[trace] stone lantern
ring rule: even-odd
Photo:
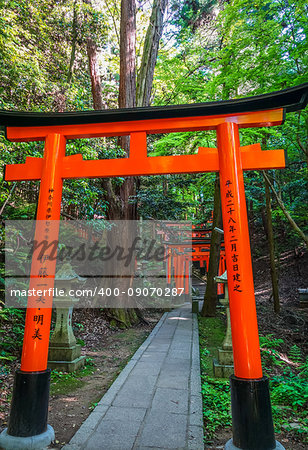
[[[85,279],[78,276],[73,270],[70,264],[66,262],[56,274],[55,278],[56,294],[54,298],[54,305],[56,309],[56,322],[54,330],[50,340],[48,358],[48,368],[66,372],[72,372],[84,366],[85,360],[85,356],[81,356],[81,346],[76,343],[76,339],[73,332],[72,323],[72,314],[74,306],[79,300],[69,295],[69,291],[73,289],[73,286],[76,282],[85,281]]]
[[[225,337],[221,348],[218,349],[218,361],[214,359],[214,376],[222,378],[227,378],[234,373],[233,358],[232,344],[231,325],[229,304],[229,300],[227,280],[227,270],[220,276],[215,277],[215,281],[218,283],[223,283],[225,288],[225,293],[224,298],[219,300],[222,305],[225,306],[226,311],[227,323],[227,327]]]

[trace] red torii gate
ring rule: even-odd
[[[27,157],[24,164],[6,166],[5,180],[9,181],[30,180],[41,180],[37,214],[36,238],[43,232],[54,239],[57,233],[57,227],[50,231],[50,222],[59,221],[63,179],[128,176],[219,171],[220,175],[223,219],[233,344],[235,376],[231,377],[233,441],[236,448],[273,449],[275,444],[267,380],[262,374],[251,260],[243,176],[243,170],[284,168],[284,150],[262,151],[259,144],[240,147],[238,128],[261,127],[283,124],[284,113],[301,109],[307,104],[308,83],[297,87],[270,94],[230,101],[168,107],[142,108],[109,111],[48,114],[40,113],[19,113],[11,111],[0,111],[0,124],[5,125],[7,140],[18,142],[45,141],[44,158]],[[50,295],[42,312],[34,298],[28,301],[21,366],[21,370],[16,373],[10,420],[5,438],[23,439],[27,436],[41,436],[45,446],[51,441],[50,433],[46,438],[49,383],[47,361],[52,300]],[[193,131],[198,130],[217,130],[217,148],[199,148],[198,154],[177,156],[147,157],[147,134]],[[66,141],[70,139],[103,137],[130,135],[130,153],[128,158],[107,160],[83,160],[82,155],[65,156]],[[48,287],[53,287],[56,263],[44,260],[44,268],[48,274],[47,281]],[[32,263],[30,287],[39,286],[41,264]],[[36,339],[38,332],[37,316],[43,316],[39,329],[40,339]]]
[[[168,283],[171,283],[174,277],[176,287],[182,287],[183,282],[185,287],[185,294],[189,294],[190,290],[190,279],[189,262],[197,261],[200,263],[200,267],[204,267],[205,262],[208,269],[210,253],[210,242],[196,242],[192,241],[187,243],[183,242],[179,243],[174,243],[167,241],[163,241],[162,243],[165,247],[167,263],[166,266],[166,278]],[[219,263],[218,276],[222,275],[226,269],[224,246],[221,250]],[[217,286],[217,294],[219,295],[223,294],[223,288],[220,282]],[[176,276],[173,276],[173,272],[177,274]],[[179,281],[179,277],[184,279]]]

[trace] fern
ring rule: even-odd
[[[302,362],[302,358],[301,349],[295,344],[290,348],[289,355],[288,355],[291,361],[292,360],[293,362],[300,363]]]

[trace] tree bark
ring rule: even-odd
[[[87,54],[88,58],[89,68],[91,83],[91,87],[93,102],[93,106],[95,110],[99,110],[103,109],[103,102],[102,97],[101,82],[99,73],[99,69],[97,59],[97,48],[95,42],[91,38],[87,38]],[[101,184],[108,197],[110,208],[109,215],[115,219],[119,218],[121,217],[116,217],[116,214],[119,209],[118,205],[119,201],[114,192],[112,185],[111,179],[101,179]]]
[[[263,205],[262,204],[261,211],[261,215],[263,228],[267,239],[268,239],[268,226],[266,212],[266,207]]]
[[[136,56],[135,52],[136,36],[136,11],[135,0],[122,0],[121,5],[120,61],[119,108],[131,108],[136,106]],[[152,40],[148,36],[147,41],[151,43],[149,50],[147,45],[142,60],[147,71],[140,71],[139,76],[146,79],[138,89],[140,98],[149,99],[147,100],[138,100],[138,106],[144,106],[144,101],[149,101],[158,49],[160,39],[162,32],[162,21],[160,18],[163,14],[167,4],[167,0],[158,1],[154,0],[153,9],[149,29],[157,28],[155,35]],[[136,178],[130,177],[125,179],[120,188],[114,186],[111,180],[102,180],[103,187],[107,194],[109,205],[109,210],[107,214],[108,219],[113,220],[131,220],[137,218],[137,213],[136,204],[129,200],[135,197],[136,189]],[[87,52],[88,54],[94,109],[103,109],[102,94],[96,54],[97,51],[96,46],[92,39],[88,39],[87,44]],[[137,320],[137,312],[133,309],[128,309],[118,310],[114,309],[108,311],[113,320],[119,319],[118,321],[121,326],[129,326]],[[119,139],[119,144],[129,156],[129,137],[124,136]],[[143,95],[143,89],[147,90],[148,95]],[[156,28],[155,20],[160,20],[159,24]],[[151,63],[147,63],[147,58],[151,58]],[[149,30],[147,35],[151,36]],[[126,239],[122,235],[121,238]]]
[[[91,87],[94,109],[99,110],[107,108],[104,104],[102,99],[101,80],[99,72],[99,68],[97,58],[97,49],[96,44],[91,38],[87,38],[87,53],[88,57],[89,67],[91,82]]]
[[[270,194],[270,188],[267,180],[264,177],[265,185],[266,211],[267,227],[267,237],[269,249],[270,261],[270,269],[272,285],[272,289],[274,304],[274,310],[277,315],[280,311],[279,291],[278,282],[278,276],[275,261],[275,252],[274,237],[272,223],[271,199]]]
[[[120,41],[120,72],[119,95],[119,108],[132,108],[136,106],[136,9],[135,0],[122,0],[121,5],[121,18]],[[137,216],[136,205],[129,200],[134,198],[136,194],[135,177],[128,177],[121,186],[119,194],[121,201],[121,217],[125,220],[136,220]],[[119,138],[119,144],[129,157],[129,152],[130,144],[128,136],[123,136]]]
[[[119,108],[135,107],[136,89],[136,9],[135,0],[122,0],[121,5],[121,17],[120,40],[120,71],[119,94]]]
[[[131,82],[131,76],[135,80],[133,73],[127,74],[122,59],[127,62],[129,60],[130,71],[135,71],[134,64],[135,55],[131,45],[134,45],[134,28],[135,18],[128,17],[128,13],[135,15],[134,10],[129,3],[134,3],[134,1],[123,1],[124,17],[120,23],[130,23],[129,33],[121,32],[122,39],[127,40],[121,43],[122,52],[121,55],[121,66],[120,70],[121,74],[119,101],[119,107],[134,106],[135,100],[135,90],[134,85],[135,81]],[[126,210],[133,183],[132,179],[126,179],[120,188],[115,189],[111,179],[102,179],[101,184],[106,194],[109,204],[109,209],[107,214],[108,220],[119,220],[127,218]],[[94,110],[99,110],[104,109],[105,105],[102,98],[101,82],[97,56],[97,48],[96,44],[92,38],[87,38],[87,52],[88,58]],[[112,324],[116,324],[122,328],[126,328],[137,322],[138,318],[134,309],[127,309],[123,303],[123,309],[106,309],[105,313],[110,320]],[[126,137],[120,142],[127,153],[129,152],[129,139]],[[120,280],[121,276],[116,266],[113,272]],[[110,242],[111,246],[120,244],[119,240],[118,242]],[[125,26],[121,26],[121,30],[126,28]],[[120,236],[121,239],[126,237]],[[128,7],[128,11],[124,6]],[[128,44],[127,39],[130,40]],[[111,283],[112,279],[108,281]]]
[[[203,306],[201,312],[201,316],[206,317],[214,317],[216,314],[217,290],[217,284],[214,279],[218,274],[218,272],[220,257],[220,250],[222,238],[222,234],[218,233],[213,229],[216,227],[222,229],[222,217],[221,204],[220,189],[219,174],[216,174],[215,186],[213,218],[213,228],[211,236],[209,265],[207,273],[207,280]]]
[[[141,64],[138,76],[137,87],[136,102],[137,106],[148,106],[150,103],[153,80],[154,71],[157,59],[159,44],[162,35],[163,27],[163,19],[168,4],[168,0],[154,0],[152,10],[151,16],[145,39]]]
[[[136,28],[136,9],[135,0],[122,0],[121,5],[120,38],[120,63],[119,100],[119,108],[133,108],[136,104]],[[136,220],[136,205],[129,201],[135,194],[135,182],[134,177],[127,177],[120,187],[118,194],[119,202],[115,204],[113,210],[108,211],[110,219],[132,220]],[[121,327],[129,327],[139,320],[136,310],[132,308],[127,310],[125,307],[125,297],[122,298],[123,309],[108,309],[108,314],[112,316],[113,320],[117,320]],[[121,266],[116,266],[113,273],[118,277],[118,283],[122,283],[120,291],[126,292],[132,282],[132,278],[122,277],[121,270]],[[119,245],[126,249],[130,238],[122,228],[122,234],[116,237],[117,242],[111,242],[113,246]],[[129,155],[130,144],[128,136],[121,136],[118,141],[120,145],[124,150],[128,157]],[[113,233],[113,238],[115,238],[115,233]]]

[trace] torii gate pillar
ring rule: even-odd
[[[268,384],[268,379],[262,376],[262,371],[252,269],[250,244],[240,148],[238,127],[236,123],[227,122],[217,127],[217,137],[220,171],[220,186],[228,281],[228,288],[232,293],[230,297],[230,309],[235,375],[230,376],[233,432],[233,437],[225,446],[225,450],[248,449],[274,449],[283,448],[279,443],[275,441]]]

